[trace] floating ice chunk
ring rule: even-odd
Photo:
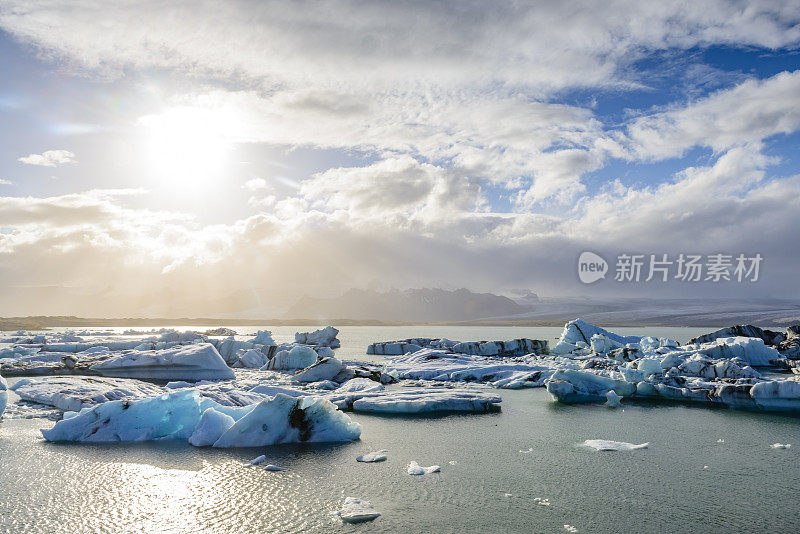
[[[284,469],[281,467],[273,464],[269,464],[263,467],[263,469],[267,471],[272,471],[274,472],[281,471]]]
[[[57,422],[51,429],[44,429],[40,432],[47,441],[106,442],[129,442],[153,440],[167,438],[188,439],[197,425],[201,416],[199,394],[196,390],[181,390],[167,395],[135,401],[110,401],[82,411],[74,417]]]
[[[371,452],[357,457],[355,461],[366,463],[371,463],[385,461],[387,457],[388,450],[384,449],[377,451]]]
[[[609,338],[602,334],[595,334],[590,338],[592,351],[599,353],[606,353],[619,348],[623,348],[625,345]]]
[[[231,417],[212,408],[208,408],[203,413],[198,423],[189,439],[189,443],[195,446],[200,447],[211,446],[231,427],[235,424],[235,420]]]
[[[416,461],[411,461],[407,467],[407,471],[409,475],[425,475],[437,472],[440,472],[440,466],[434,465],[427,467],[423,467],[419,465]]]
[[[406,414],[440,412],[471,412],[484,413],[497,410],[502,398],[496,395],[468,390],[442,388],[421,388],[414,391],[397,390],[367,394],[351,403],[352,410],[357,412]]]
[[[612,408],[621,407],[621,402],[622,397],[616,394],[615,390],[609,390],[606,394],[607,402],[606,400],[605,406],[612,407]]]
[[[295,398],[278,393],[273,399],[262,401],[224,433],[213,447],[250,447],[263,446],[281,443],[304,442],[328,442],[351,441],[359,438],[362,428],[327,400],[308,397]]]
[[[717,442],[718,443],[720,444],[725,443],[725,440],[723,439],[718,439]]]
[[[790,444],[775,443],[771,445],[771,448],[778,449],[787,449],[791,447],[791,444]]]
[[[575,347],[576,349],[582,345],[589,346],[594,335],[599,334],[604,336],[609,340],[622,345],[629,343],[639,343],[642,338],[635,336],[624,336],[618,335],[586,322],[581,319],[577,319],[566,323],[559,340],[559,343],[552,352],[554,354],[565,354],[572,351],[569,346]]]
[[[713,359],[727,359],[740,358],[750,365],[761,366],[767,366],[772,365],[770,361],[781,358],[781,354],[773,347],[765,345],[763,339],[751,337],[730,337],[728,338],[718,338],[711,342],[698,345],[686,345],[685,349],[692,349]]]
[[[266,455],[261,455],[251,460],[248,465],[252,466],[261,464],[262,463],[266,461]]]
[[[278,370],[301,369],[307,368],[317,362],[318,356],[317,352],[312,348],[308,346],[295,346],[288,350],[282,350],[277,352],[273,358],[262,367],[262,370]]]
[[[253,344],[268,345],[274,346],[278,344],[273,340],[270,330],[259,330],[256,336],[248,341],[248,342]]]
[[[647,448],[650,443],[635,444],[624,442],[605,440],[587,440],[582,444],[600,451],[627,451]]]
[[[334,512],[334,514],[341,518],[343,522],[352,523],[360,523],[374,520],[381,515],[373,507],[370,502],[356,498],[348,497],[345,500],[341,510]]]
[[[611,378],[590,372],[567,369],[562,369],[555,372],[547,383],[547,389],[554,399],[563,402],[598,402],[607,401],[606,394],[609,390],[614,390],[616,394],[624,397],[632,395],[636,390],[636,384],[629,381]]]
[[[341,372],[347,368],[336,358],[324,358],[318,362],[296,373],[291,379],[297,382],[313,382],[325,380],[332,380]]]
[[[4,378],[0,374],[0,417],[1,419],[7,404],[8,392],[7,394],[8,387],[7,383]]]
[[[135,351],[122,353],[93,366],[92,369],[104,376],[152,379],[183,380],[218,380],[235,378],[234,373],[227,365],[213,345],[206,343],[198,343],[193,345],[181,346],[164,350],[139,352]]]
[[[95,377],[66,376],[62,377],[46,377],[20,380],[15,386],[16,394],[26,401],[52,406],[61,410],[77,412],[84,408],[110,401],[121,400],[134,400],[163,395],[163,388],[149,383],[130,379]]]
[[[532,500],[535,502],[539,505],[544,506],[550,506],[551,504],[549,500],[549,498],[544,498],[536,497]]]
[[[295,334],[295,342],[299,343],[324,347],[338,348],[340,346],[340,342],[337,338],[339,330],[331,326],[311,332],[299,332]]]
[[[577,528],[573,526],[568,524],[564,524],[563,526],[566,531],[574,534],[578,532],[578,530]]]
[[[260,351],[255,349],[250,349],[240,356],[239,360],[244,367],[249,368],[261,368],[267,364],[268,359],[267,355]]]
[[[531,447],[526,450],[519,450],[520,453],[526,454],[534,452],[534,448],[532,447]]]
[[[347,381],[337,388],[336,393],[361,392],[375,392],[384,390],[385,386],[368,378],[358,377]]]

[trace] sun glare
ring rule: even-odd
[[[223,111],[186,106],[170,108],[159,114],[145,116],[138,121],[145,129],[145,160],[148,174],[163,184],[198,188],[224,176],[225,168],[232,150],[232,144],[228,135],[232,128],[234,118]]]

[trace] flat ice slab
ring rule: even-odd
[[[607,440],[586,440],[583,445],[596,449],[598,451],[629,451],[633,450],[644,449],[648,447],[649,443],[636,444]]]
[[[433,473],[440,472],[440,466],[436,465],[425,467],[421,466],[415,461],[411,461],[407,468],[407,472],[409,475],[413,475],[417,476],[421,475],[425,475]]]
[[[351,497],[347,497],[341,509],[333,513],[341,518],[343,522],[352,523],[360,523],[374,520],[381,515],[373,507],[370,502],[356,498]]]
[[[356,458],[356,462],[371,463],[386,461],[387,457],[388,450],[384,449],[383,450],[375,451],[362,455],[361,455]]]
[[[206,343],[198,343],[193,345],[181,346],[165,350],[153,351],[130,351],[110,358],[92,367],[93,370],[104,376],[115,377],[153,379],[182,380],[219,380],[235,378],[234,372],[227,365],[213,345]]]

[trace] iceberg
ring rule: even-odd
[[[213,443],[213,447],[250,447],[295,442],[353,441],[359,438],[362,428],[327,400],[309,397],[295,398],[280,394],[251,406],[240,408],[222,406],[210,399],[201,397],[196,389],[184,389],[156,397],[132,401],[124,400],[106,402],[90,408],[85,408],[72,417],[58,421],[51,429],[42,429],[41,433],[46,440],[58,442],[135,442],[168,439],[192,440],[193,444],[208,444],[217,433],[222,432]],[[228,426],[230,421],[221,415],[234,419],[234,424]]]
[[[340,346],[340,342],[337,338],[339,330],[331,326],[311,332],[297,332],[295,335],[295,342],[302,344],[313,345],[322,347],[339,348]]]
[[[556,371],[546,385],[548,392],[557,400],[563,402],[603,402],[608,400],[607,393],[612,390],[619,396],[624,397],[630,396],[636,392],[636,385],[623,379],[621,373],[619,378],[613,378],[589,372],[565,369]]]
[[[52,406],[64,411],[72,411],[77,412],[84,408],[110,401],[119,400],[134,400],[162,395],[164,391],[161,387],[148,383],[130,379],[94,377],[47,377],[22,380],[15,385],[15,392],[24,400],[31,402]]]
[[[592,440],[587,440],[582,444],[595,449],[598,451],[627,451],[647,448],[650,443],[635,444],[624,442],[605,440],[599,440],[596,439]]]
[[[177,380],[222,380],[235,378],[233,371],[229,368],[217,350],[210,343],[197,343],[197,344],[156,351],[133,351],[114,356],[90,368],[103,376],[133,378]]]
[[[333,357],[325,358],[314,364],[296,373],[291,379],[296,382],[314,382],[328,380],[336,381],[335,378],[347,369],[340,361]],[[350,377],[354,376],[351,373]]]
[[[102,403],[92,408],[85,409],[73,417],[59,421],[50,429],[42,429],[41,433],[47,441],[56,442],[68,441],[75,442],[137,442],[164,439],[189,439],[201,417],[199,392],[191,390],[181,390],[174,393],[136,401],[121,400]]]
[[[712,342],[720,338],[743,337],[754,338],[758,338],[768,345],[777,345],[787,337],[783,333],[762,329],[752,325],[736,325],[725,328],[691,339],[688,344],[702,344]]]
[[[458,342],[445,339],[425,338],[412,338],[403,340],[371,343],[367,348],[367,354],[395,356],[416,352],[422,349],[441,349],[447,352],[459,354],[499,357],[517,357],[532,354],[549,354],[549,346],[547,341],[522,338],[505,341],[486,341]]]
[[[761,366],[768,366],[773,365],[772,361],[782,357],[778,350],[773,347],[765,345],[762,339],[750,337],[731,337],[727,338],[718,338],[711,342],[697,345],[687,345],[682,348],[689,350],[694,350],[713,359],[730,359],[739,358],[750,365]]]
[[[248,340],[248,343],[259,345],[264,345],[273,346],[277,345],[273,339],[270,331],[266,330],[259,330],[254,338]]]
[[[294,398],[279,393],[273,399],[262,401],[224,433],[214,444],[215,448],[234,447],[253,447],[296,442],[336,442],[353,441],[360,437],[361,427],[327,400],[309,397]]]
[[[774,449],[788,449],[792,446],[790,445],[792,444],[773,443],[770,447]]]
[[[409,475],[413,475],[417,476],[421,475],[425,475],[433,473],[440,472],[440,466],[434,465],[427,467],[423,467],[419,465],[416,461],[411,461],[407,468],[407,472]]]
[[[357,462],[368,463],[372,463],[386,461],[387,457],[388,450],[384,449],[383,450],[375,451],[362,455],[358,456],[356,459]]]
[[[239,361],[244,368],[262,368],[267,363],[269,359],[267,355],[260,351],[255,349],[250,349],[239,357]]]
[[[316,351],[310,347],[297,345],[288,350],[281,350],[260,369],[265,370],[282,370],[303,369],[308,367],[317,362],[318,356]]]
[[[624,346],[630,343],[639,343],[641,338],[637,336],[623,336],[615,334],[597,326],[591,324],[579,318],[569,322],[565,325],[557,345],[553,349],[552,353],[558,355],[570,353],[582,347],[589,347],[593,336],[599,335],[605,338],[604,342],[613,343]]]
[[[347,523],[360,523],[374,520],[381,515],[373,507],[370,502],[356,498],[351,497],[347,497],[341,509],[333,513],[343,521]]]
[[[486,413],[499,410],[498,404],[502,401],[501,396],[461,389],[439,388],[420,388],[416,391],[408,391],[396,390],[364,395],[350,402],[350,407],[353,411],[358,412],[392,414],[407,414],[459,412]]]
[[[189,439],[189,443],[195,446],[200,447],[211,446],[229,429],[235,424],[235,420],[230,416],[220,412],[212,408],[208,408],[203,413],[198,423]]]
[[[0,374],[0,419],[5,411],[6,405],[7,405],[8,393],[7,394],[8,387],[7,383],[4,378]]]

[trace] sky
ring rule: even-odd
[[[550,2],[390,1],[73,2],[0,0],[0,315],[278,315],[305,294],[329,297],[354,287],[380,290],[435,287],[515,295],[530,291],[546,297],[765,298],[799,298],[797,233],[800,221],[800,5],[795,1]],[[682,280],[677,270],[679,254],[700,256],[707,271],[715,254],[730,258],[730,280]],[[586,250],[607,261],[607,275],[590,284],[580,282],[578,258]],[[624,255],[643,257],[642,279],[615,278]],[[647,281],[649,262],[666,254],[672,270]],[[759,256],[758,270],[737,281],[735,265]]]

